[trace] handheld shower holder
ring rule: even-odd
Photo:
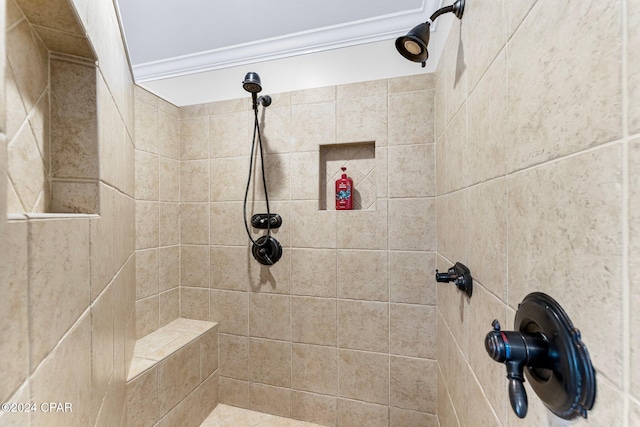
[[[453,282],[457,286],[459,290],[463,292],[470,298],[471,298],[473,291],[473,280],[470,271],[466,266],[459,262],[455,262],[457,263],[449,269],[447,273],[440,273],[436,268],[435,275],[436,281],[442,283]]]

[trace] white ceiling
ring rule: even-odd
[[[135,80],[140,85],[179,106],[247,96],[241,89],[241,82],[247,70],[260,73],[265,91],[270,93],[422,73],[434,70],[453,15],[448,13],[437,20],[429,45],[430,56],[426,69],[401,57],[394,48],[394,40],[419,23],[426,21],[433,11],[442,6],[442,0],[269,0],[219,1],[211,0],[116,0]]]

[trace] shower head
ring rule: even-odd
[[[418,25],[409,31],[406,36],[399,37],[395,42],[396,48],[401,55],[410,61],[422,63],[422,67],[424,67],[428,58],[428,53],[427,46],[429,42],[431,25],[436,18],[443,14],[451,12],[460,20],[464,12],[465,0],[457,0],[453,3],[455,4],[436,10],[426,22]]]
[[[248,72],[245,77],[243,84],[243,88],[248,92],[255,94],[261,92],[262,89],[260,77],[257,73],[253,72]]]
[[[412,29],[404,36],[399,37],[395,42],[396,48],[400,54],[411,61],[425,63],[429,56],[427,48],[430,36],[430,23],[426,22],[418,25]]]

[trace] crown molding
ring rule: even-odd
[[[302,32],[295,33],[280,37],[260,40],[255,42],[195,53],[187,55],[134,65],[132,69],[136,82],[145,82],[176,77],[254,63],[279,59],[385,40],[397,37],[405,33],[420,22],[424,22],[434,10],[441,6],[443,0],[423,0],[420,8],[405,11]],[[432,32],[437,29],[433,25]]]

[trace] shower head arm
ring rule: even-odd
[[[434,12],[426,23],[429,25],[437,18],[442,15],[451,12],[453,12],[458,19],[461,19],[464,11],[465,0],[456,0],[452,5],[444,7],[439,9]]]

